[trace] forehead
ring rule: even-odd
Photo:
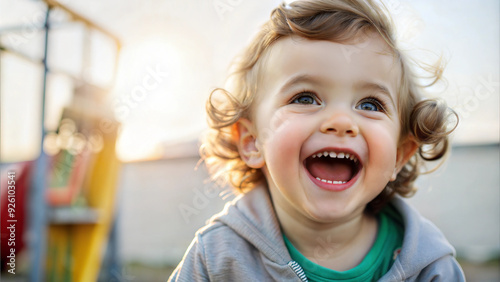
[[[330,41],[311,40],[296,36],[283,38],[274,43],[263,57],[259,78],[259,92],[277,91],[277,87],[281,86],[295,76],[307,76],[333,87],[346,87],[361,83],[374,83],[386,86],[395,100],[401,74],[400,67],[392,50],[380,36],[373,34],[369,36],[360,37],[349,44],[342,44]]]

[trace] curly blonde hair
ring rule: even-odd
[[[396,193],[402,196],[411,196],[415,190],[413,184],[418,175],[422,173],[421,168],[423,161],[433,161],[443,158],[449,149],[448,136],[455,127],[456,123],[450,127],[450,122],[454,121],[458,122],[457,115],[442,102],[435,99],[422,99],[421,88],[432,85],[441,79],[443,68],[440,60],[436,65],[424,67],[430,72],[432,81],[427,85],[419,85],[416,77],[411,70],[409,61],[396,46],[391,22],[383,7],[377,5],[371,0],[304,0],[281,5],[272,11],[270,20],[263,25],[260,31],[243,53],[234,63],[234,70],[230,77],[232,84],[231,91],[220,88],[214,90],[207,101],[206,108],[211,132],[206,136],[200,152],[213,179],[224,184],[228,183],[240,192],[246,192],[265,179],[262,170],[248,167],[239,155],[236,142],[232,134],[233,127],[240,118],[251,118],[251,107],[257,88],[257,78],[260,66],[259,61],[272,44],[281,38],[292,36],[298,36],[314,40],[325,40],[341,43],[348,43],[358,36],[370,32],[377,32],[390,47],[397,62],[401,67],[400,87],[398,98],[399,117],[401,124],[401,139],[411,135],[419,145],[419,149],[399,173],[396,180],[388,183],[383,192],[367,206],[373,210],[380,210]]]

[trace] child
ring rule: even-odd
[[[227,181],[243,194],[200,230],[170,280],[177,281],[465,281],[463,273],[454,257],[455,251],[438,229],[400,198],[414,193],[413,183],[420,172],[421,161],[437,160],[445,156],[448,148],[449,117],[454,116],[443,103],[433,100],[423,100],[407,60],[396,46],[390,23],[380,7],[370,1],[338,0],[309,0],[283,4],[272,12],[271,17],[240,59],[233,74],[231,91],[219,89],[213,92],[207,104],[210,126],[214,129],[202,148],[202,154],[214,179]],[[435,68],[435,81],[439,79],[441,68]]]

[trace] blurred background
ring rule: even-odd
[[[235,196],[209,182],[203,164],[197,168],[199,139],[206,128],[204,103],[213,87],[223,86],[230,62],[250,40],[280,1],[216,0],[159,1],[107,0],[0,0],[0,105],[1,233],[2,279],[8,281],[164,281],[180,260],[198,228]],[[500,281],[499,90],[500,86],[499,57],[499,2],[495,0],[471,1],[421,1],[389,0],[384,2],[394,18],[401,46],[415,58],[432,64],[441,54],[448,63],[444,76],[446,81],[429,89],[429,96],[444,98],[462,119],[453,139],[452,155],[442,167],[418,180],[419,191],[409,201],[440,228],[456,248],[458,257],[470,281]]]

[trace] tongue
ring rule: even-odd
[[[336,181],[349,181],[352,177],[353,170],[350,161],[345,159],[331,159],[323,158],[321,159],[314,159],[309,162],[308,167],[309,171],[314,177],[318,177],[322,179]]]

